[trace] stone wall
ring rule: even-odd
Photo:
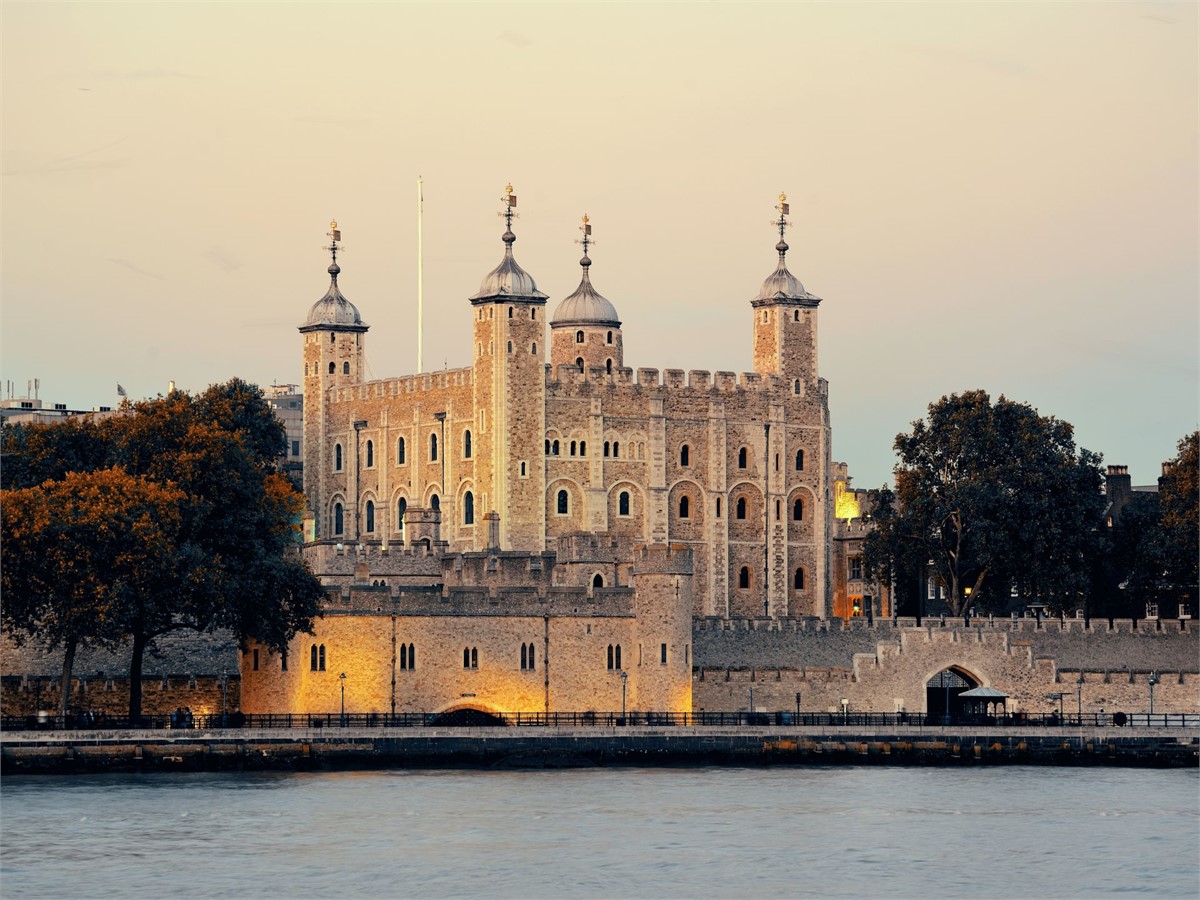
[[[166,715],[181,707],[188,707],[194,715],[220,714],[223,708],[223,683],[221,677],[155,677],[142,679],[143,715]],[[43,710],[58,715],[60,677],[36,676],[23,678],[6,674],[0,681],[0,710],[4,716],[29,716]],[[72,689],[68,712],[91,712],[115,716],[127,716],[129,705],[129,678],[94,678],[72,679]],[[236,673],[229,676],[224,693],[224,709],[228,712],[238,711],[240,680]]]

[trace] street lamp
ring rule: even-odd
[[[796,707],[796,720],[795,724],[799,725],[800,723],[801,694],[798,690],[795,695]]]
[[[1082,724],[1082,710],[1081,699],[1082,687],[1084,683],[1084,677],[1081,669],[1077,679],[1077,718],[1080,724]]]
[[[222,674],[222,703],[221,726],[222,728],[226,727],[227,709],[227,696],[228,674],[227,669],[223,669]]]
[[[620,672],[622,687],[622,707],[621,724],[625,726],[626,720],[626,694],[628,673],[624,670]]]
[[[340,726],[345,728],[345,685],[346,675],[344,672],[339,675],[339,679],[341,691],[341,703]]]
[[[848,708],[849,700],[846,698],[842,698],[840,701],[842,707],[843,719],[843,724],[846,724],[848,721]]]
[[[1154,713],[1154,689],[1160,680],[1156,672],[1152,672],[1148,678],[1148,682],[1150,694],[1150,702],[1149,713],[1152,717]]]

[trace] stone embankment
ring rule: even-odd
[[[1200,763],[1200,730],[1191,727],[1130,729],[1091,727],[969,729],[926,726],[875,728],[849,725],[819,728],[771,727],[484,728],[324,729],[258,729],[175,733],[159,731],[81,732],[9,732],[0,737],[0,772],[4,775],[116,772],[289,771],[383,768],[555,768],[627,765],[995,765],[999,764],[1154,767],[1197,767]]]

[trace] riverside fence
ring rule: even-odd
[[[1114,712],[1078,715],[1018,714],[1003,716],[952,716],[898,713],[846,712],[695,712],[691,713],[619,712],[488,713],[472,709],[460,709],[447,712],[373,713],[194,714],[182,709],[168,715],[145,716],[137,720],[100,714],[58,716],[44,714],[0,717],[0,731],[52,731],[144,729],[206,730],[235,729],[351,729],[440,727],[475,728],[504,726],[515,727],[609,728],[631,726],[672,727],[814,727],[923,728],[931,726],[961,726],[1014,729],[1099,727],[1140,728],[1200,728],[1200,714],[1180,713],[1159,714]]]

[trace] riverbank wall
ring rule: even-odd
[[[999,764],[1192,768],[1200,765],[1200,731],[1193,728],[1150,728],[1131,733],[1126,729],[1095,727],[962,729],[953,726],[876,729],[858,726],[803,728],[771,727],[714,728],[656,727],[515,729],[511,728],[289,729],[165,733],[161,731],[13,733],[0,736],[0,775],[122,772],[297,771],[390,768],[480,768],[547,769],[593,766],[812,765],[927,765],[974,766]]]

